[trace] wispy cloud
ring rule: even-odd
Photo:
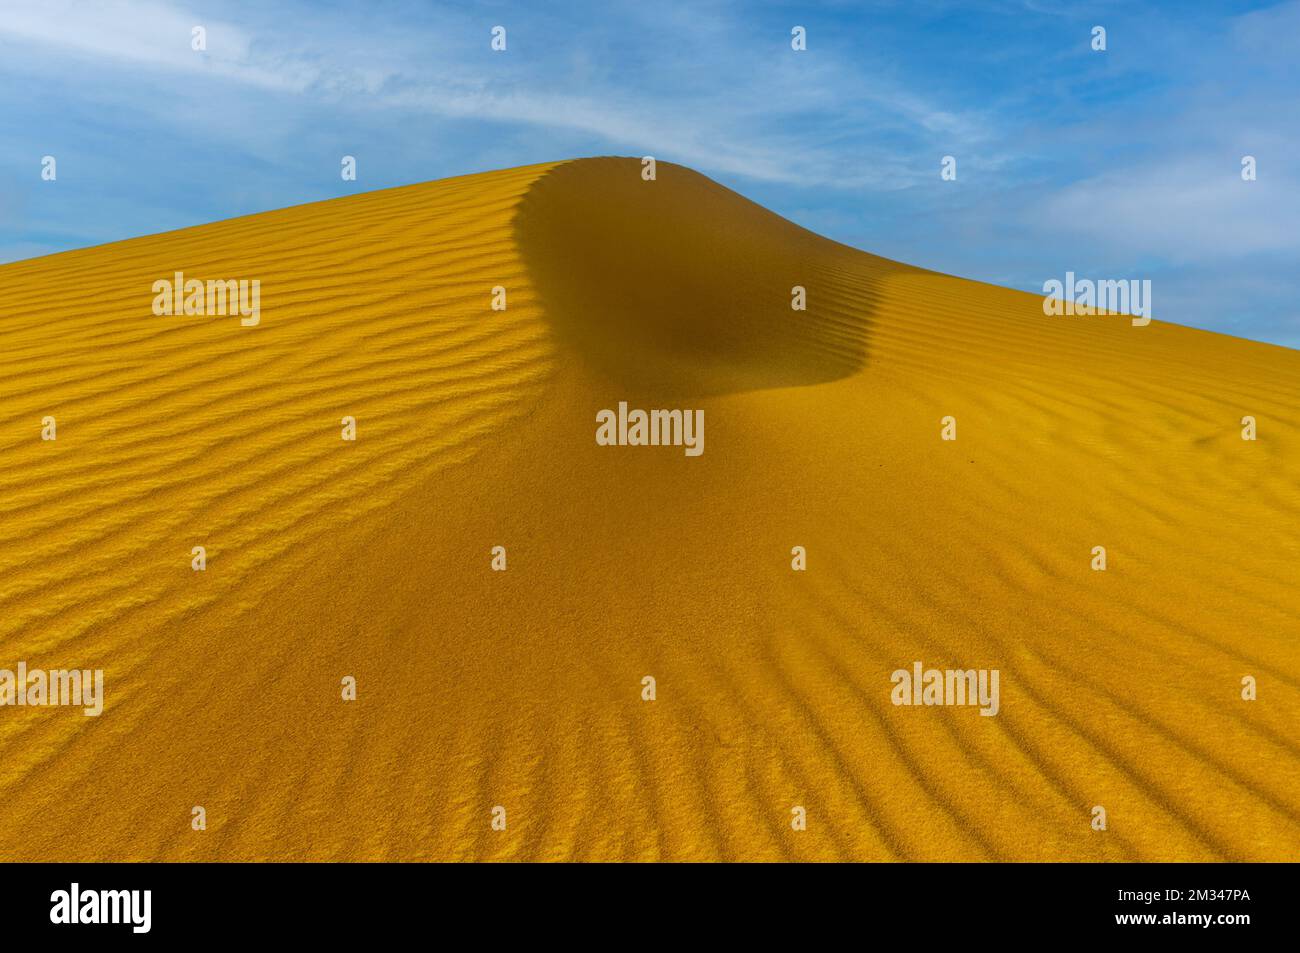
[[[408,43],[372,50],[376,59],[359,61],[346,20],[313,12],[279,18],[292,28],[271,30],[260,20],[238,24],[208,18],[177,4],[115,2],[96,5],[60,2],[37,8],[14,5],[0,21],[0,37],[57,51],[96,69],[104,81],[144,71],[191,80],[236,84],[271,93],[449,119],[550,126],[579,133],[631,151],[659,149],[669,158],[757,180],[846,189],[897,184],[905,169],[887,161],[885,145],[866,143],[865,156],[847,157],[838,142],[828,145],[806,128],[815,117],[834,118],[841,134],[886,128],[892,136],[970,142],[983,137],[986,125],[862,70],[833,49],[833,35],[812,38],[826,47],[816,56],[797,57],[788,45],[788,28],[779,23],[762,32],[743,21],[683,15],[670,34],[657,24],[673,55],[637,76],[605,75],[601,84],[567,70],[551,39],[538,50],[531,14],[477,18],[478,50],[431,62]],[[495,19],[509,20],[519,51],[497,63],[482,54]],[[191,28],[201,25],[207,32],[205,52],[190,49]],[[465,33],[469,25],[463,12],[449,18]],[[124,106],[137,96],[129,83],[122,97]]]

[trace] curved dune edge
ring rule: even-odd
[[[1158,322],[1140,329],[1119,318],[1044,318],[1037,297],[910,268],[814,237],[690,171],[663,163],[649,184],[634,160],[600,159],[507,170],[326,202],[0,267],[0,455],[0,630],[10,663],[106,668],[108,707],[98,720],[62,709],[0,709],[0,856],[16,859],[1300,859],[1300,601],[1295,594],[1300,354]],[[146,289],[175,270],[263,279],[264,324],[244,331],[227,319],[154,318]],[[596,447],[593,414],[624,399],[636,406],[704,408],[707,449]],[[911,664],[1001,670],[1001,712],[892,706],[889,674]],[[789,286],[808,286],[808,312],[789,311]],[[1257,443],[1238,439],[1244,413],[1262,422]],[[55,444],[37,440],[45,413],[60,420]],[[191,572],[190,547],[209,546],[209,570]],[[1238,699],[1243,674],[1259,678],[1259,701]],[[508,547],[508,572],[489,571],[491,546]],[[790,571],[790,546],[808,547],[808,572]],[[1110,569],[1089,570],[1091,546],[1107,545]],[[341,675],[357,677],[358,701],[339,701]],[[342,415],[357,416],[359,440],[339,441]],[[942,416],[958,418],[959,440],[938,440]],[[1089,829],[1092,805],[1107,807],[1109,830]],[[496,284],[510,291],[506,313],[487,306]],[[208,831],[189,830],[194,804],[207,808]],[[807,807],[808,830],[789,829],[793,805]],[[508,809],[507,831],[490,829],[492,806]],[[640,699],[645,674],[658,679],[655,702]]]

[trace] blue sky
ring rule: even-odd
[[[863,249],[925,267],[1038,292],[1069,269],[1081,277],[1152,279],[1155,317],[1300,348],[1300,2],[1082,2],[1031,0],[786,3],[740,2],[453,3],[15,2],[0,0],[0,261],[11,261],[360,191],[580,155],[650,155],[691,166],[808,228]],[[338,164],[345,153],[358,159],[358,182],[341,181]],[[944,182],[938,172],[943,155],[957,157],[957,181]],[[490,51],[490,29],[507,27],[507,52]],[[58,159],[57,182],[41,181],[41,156]],[[1240,179],[1243,155],[1257,157],[1258,181]],[[808,51],[790,50],[790,29],[806,27]],[[190,49],[195,24],[207,29],[207,52]],[[1089,48],[1094,25],[1107,29],[1107,51]]]

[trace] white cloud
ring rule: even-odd
[[[1131,171],[1088,179],[1063,188],[1032,214],[1038,227],[1082,234],[1143,256],[1159,256],[1171,262],[1227,259],[1262,253],[1300,252],[1300,190],[1284,170],[1265,160],[1258,181],[1242,181],[1239,160],[1224,154],[1222,163],[1171,158],[1165,162],[1144,165]]]
[[[838,138],[876,129],[878,137],[923,142],[942,140],[945,152],[986,138],[987,117],[966,117],[877,76],[869,77],[828,49],[808,57],[787,50],[785,38],[760,38],[747,46],[719,39],[741,30],[719,15],[690,17],[676,33],[678,50],[655,84],[609,71],[572,70],[573,82],[557,81],[553,58],[506,60],[488,83],[481,63],[462,52],[459,58],[430,61],[423,50],[404,44],[357,54],[345,17],[334,21],[324,13],[281,18],[298,26],[284,31],[206,19],[174,3],[111,1],[93,6],[55,0],[38,8],[3,3],[0,34],[96,64],[168,72],[196,81],[221,80],[269,91],[447,118],[541,125],[592,135],[626,151],[664,153],[663,158],[761,181],[851,189],[900,187],[932,171],[916,169],[883,141],[846,156],[842,143],[807,132],[811,116],[834,122]],[[728,78],[724,84],[694,84],[682,77],[669,100],[661,93],[674,71],[698,69],[697,60],[726,55],[709,72]],[[208,52],[197,53],[190,48],[190,30],[197,24],[208,29]]]
[[[313,71],[302,69],[301,64],[282,63],[272,70],[250,62],[251,40],[245,32],[228,22],[204,18],[173,5],[158,2],[113,0],[92,4],[53,0],[38,4],[11,2],[0,5],[0,33],[25,43],[62,50],[71,55],[174,72],[214,75],[271,89],[302,90],[314,77]],[[207,52],[198,52],[191,47],[192,29],[201,25],[207,32]]]

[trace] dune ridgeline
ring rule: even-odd
[[[479,174],[322,202],[0,266],[0,670],[103,672],[102,711],[57,704],[14,680],[0,712],[0,858],[25,860],[456,859],[1300,860],[1300,352],[1154,321],[1138,328],[1126,316],[1045,316],[1040,297],[909,267],[819,238],[690,170],[661,162],[648,182],[637,159],[592,159]],[[189,280],[258,281],[257,307],[233,285],[215,315],[184,291]]]

